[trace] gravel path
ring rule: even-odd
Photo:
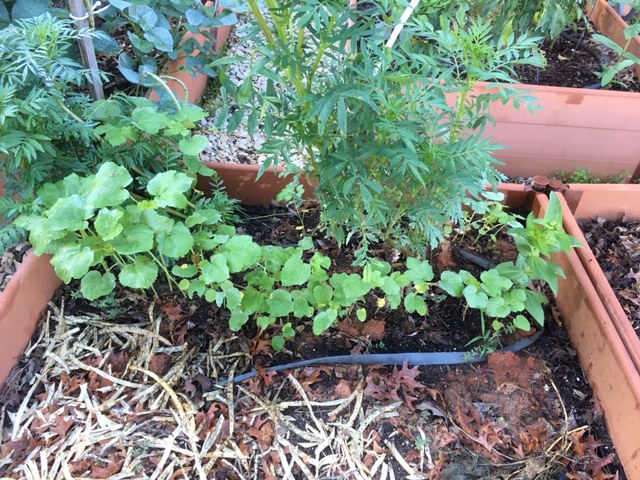
[[[266,136],[259,127],[252,138],[249,134],[245,125],[241,124],[233,133],[228,133],[226,129],[226,123],[220,128],[216,128],[217,115],[202,120],[201,125],[202,133],[208,136],[210,142],[201,155],[202,161],[212,161],[251,164],[262,163],[267,158],[265,154],[258,153],[266,140]],[[244,40],[251,28],[247,15],[240,15],[238,23],[232,31],[227,43],[226,56],[231,57],[235,56],[249,58],[255,53],[256,42],[252,40]],[[249,60],[227,66],[227,73],[231,81],[236,85],[240,85],[248,75],[251,69],[251,64]],[[259,91],[264,91],[267,83],[265,77],[254,77],[253,82],[254,88]],[[214,103],[222,109],[222,99],[217,99]],[[254,61],[260,58],[256,54]]]

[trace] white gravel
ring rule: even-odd
[[[201,161],[212,161],[251,164],[262,164],[268,156],[259,152],[267,139],[259,124],[252,138],[249,134],[245,123],[241,124],[234,132],[228,132],[226,128],[226,121],[220,129],[216,127],[217,116],[204,119],[200,124],[201,132],[209,137],[209,143],[201,154]],[[239,21],[232,31],[227,43],[226,56],[235,57],[253,58],[254,63],[261,58],[256,52],[256,42],[252,40],[241,41],[249,34],[251,26],[248,22],[248,14],[239,15]],[[227,66],[227,74],[231,82],[238,86],[245,80],[251,69],[251,60],[246,60]],[[266,78],[255,75],[252,81],[255,90],[265,92],[267,83]],[[222,98],[214,102],[222,109]],[[300,159],[294,157],[293,162],[300,165]]]

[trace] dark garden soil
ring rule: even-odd
[[[595,221],[580,222],[580,226],[590,247],[597,259],[629,320],[636,333],[640,336],[640,223],[618,222],[599,219]]]
[[[413,316],[381,306],[373,294],[367,301],[369,320],[346,319],[321,337],[314,337],[308,324],[296,325],[297,336],[275,355],[270,347],[270,334],[249,326],[235,335],[229,331],[227,314],[205,301],[188,301],[177,294],[163,291],[155,302],[126,290],[99,305],[73,297],[74,285],[59,290],[46,320],[0,398],[2,405],[2,443],[0,447],[0,475],[21,479],[28,469],[42,468],[107,479],[123,472],[136,472],[136,478],[162,474],[162,478],[257,479],[592,479],[625,478],[598,409],[554,305],[549,306],[544,336],[523,352],[491,354],[487,363],[443,367],[321,366],[280,373],[266,373],[265,367],[297,359],[348,353],[461,350],[477,332],[479,322],[455,300],[442,301],[435,291],[427,317]],[[321,237],[313,209],[297,211],[279,208],[251,210],[241,228],[262,243],[284,245],[297,243],[301,234],[314,235],[317,248],[330,257],[335,269],[350,271],[352,257]],[[516,250],[501,237],[495,248],[459,234],[455,242],[496,262],[514,257]],[[453,247],[431,254],[435,268],[478,269],[458,258]],[[255,367],[259,375],[234,388],[220,386],[219,382]],[[380,257],[400,266],[403,257],[387,247],[379,250]]]
[[[603,66],[613,66],[617,61],[618,57],[615,52],[592,39],[590,34],[595,30],[591,24],[588,29],[584,22],[580,22],[576,30],[568,29],[555,41],[546,40],[541,47],[547,61],[547,66],[545,70],[526,65],[517,68],[518,80],[525,84],[544,85],[583,88],[600,88],[600,81],[595,72],[603,72]],[[633,75],[633,70],[629,68],[616,76],[616,80],[606,87],[612,90],[629,91],[640,91],[640,85]]]

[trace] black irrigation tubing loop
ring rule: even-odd
[[[265,368],[265,372],[278,372],[286,370],[318,365],[397,365],[422,366],[451,365],[483,362],[487,360],[488,354],[481,355],[473,357],[469,351],[461,352],[424,352],[376,354],[340,355],[304,360]],[[543,333],[543,328],[530,337],[518,341],[502,349],[497,350],[496,353],[511,352],[518,352],[532,345]],[[233,383],[240,383],[257,376],[257,370],[252,371],[233,377]],[[229,380],[219,382],[224,386],[228,385]]]
[[[468,351],[460,352],[422,352],[400,353],[341,355],[316,358],[298,361],[269,367],[264,370],[268,372],[280,372],[286,370],[318,365],[397,365],[422,366],[453,365],[485,362],[488,358],[488,354],[474,356]],[[512,352],[516,353],[530,346],[541,337],[544,331],[544,326],[539,331],[527,338],[518,341],[513,344],[496,351],[496,353]],[[473,263],[486,270],[496,266],[487,259],[474,253],[458,248],[454,252],[466,261]],[[257,371],[254,369],[246,373],[218,382],[222,386],[227,386],[231,380],[235,385],[257,376]]]

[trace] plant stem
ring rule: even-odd
[[[177,283],[170,273],[166,267],[166,265],[157,258],[152,252],[148,252],[151,257],[158,265],[163,271],[165,274],[165,276],[171,292],[173,292],[173,288],[172,284],[175,284],[177,287]]]
[[[172,101],[179,112],[182,108],[176,96],[163,79],[163,78],[151,72],[145,71],[144,74],[149,76],[158,82],[163,89],[167,92],[172,100]],[[185,85],[179,79],[169,76],[164,76],[165,78],[169,78],[182,84],[183,88],[185,88],[185,91],[188,95],[188,91]]]
[[[69,115],[75,120],[80,123],[84,123],[84,121],[79,117],[64,104],[60,98],[57,98],[57,101],[61,108]]]

